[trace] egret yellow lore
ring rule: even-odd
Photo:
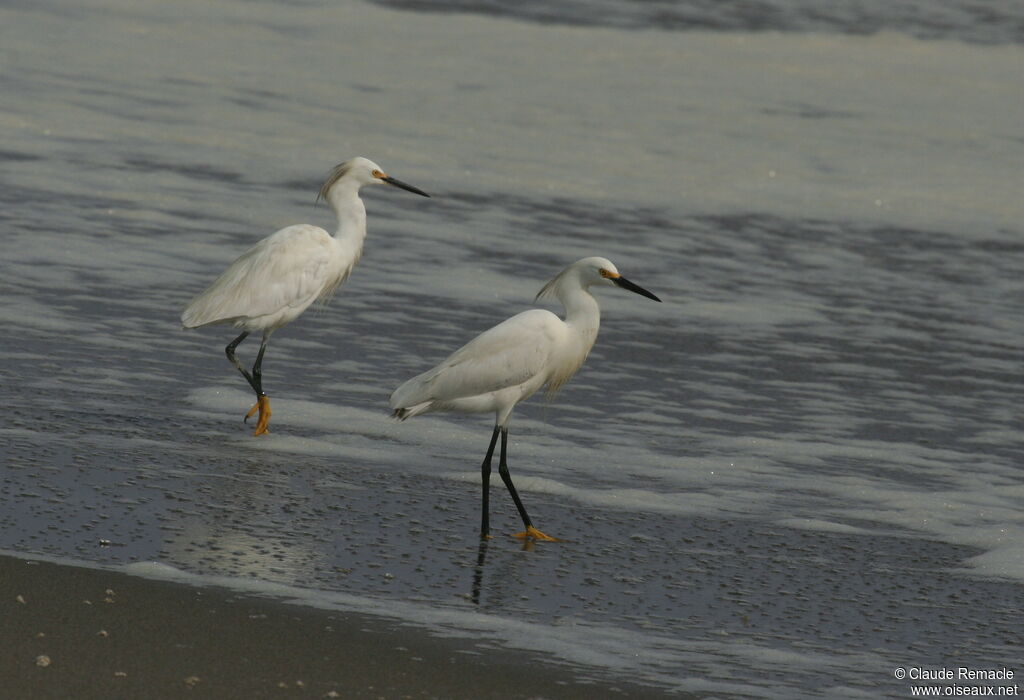
[[[366,210],[358,192],[365,185],[388,184],[427,197],[426,192],[385,174],[377,164],[363,157],[356,157],[335,167],[321,187],[318,197],[326,200],[337,216],[337,229],[333,236],[320,227],[304,224],[288,226],[261,240],[236,260],[203,292],[190,302],[181,315],[182,327],[193,328],[216,324],[229,324],[243,331],[225,347],[227,358],[242,375],[256,394],[257,402],[246,415],[246,420],[259,411],[254,435],[266,434],[271,413],[269,399],[263,388],[261,366],[270,336],[277,329],[296,319],[316,300],[327,301],[349,275],[360,258],[366,233]],[[262,341],[250,373],[235,356],[236,347],[255,331],[262,331]]]
[[[489,537],[489,485],[492,457],[500,437],[499,473],[517,508],[526,529],[515,537],[549,541],[557,540],[535,528],[512,482],[507,462],[508,423],[515,406],[545,386],[550,398],[579,370],[596,340],[600,322],[600,307],[589,289],[594,286],[616,286],[660,302],[657,296],[624,278],[610,261],[601,257],[588,257],[571,264],[543,287],[536,298],[555,296],[565,308],[565,320],[544,309],[531,309],[518,314],[482,333],[432,369],[409,380],[397,388],[389,398],[394,417],[403,420],[421,414],[439,411],[467,413],[495,413],[495,426],[481,467],[482,479],[481,538]]]

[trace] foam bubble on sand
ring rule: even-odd
[[[197,585],[202,585],[201,577],[163,563],[154,561],[128,563],[120,567],[121,571],[143,578],[155,580],[186,583]]]

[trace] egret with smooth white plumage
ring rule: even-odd
[[[589,289],[594,286],[616,286],[660,302],[657,296],[624,278],[610,261],[601,257],[588,257],[573,263],[543,287],[537,297],[555,296],[565,308],[565,320],[544,309],[527,310],[482,333],[432,369],[409,380],[396,389],[390,399],[393,416],[401,420],[429,412],[495,413],[495,426],[481,467],[482,492],[481,537],[489,537],[489,482],[493,453],[500,438],[499,473],[517,508],[526,529],[515,537],[551,541],[556,539],[545,534],[534,526],[513,484],[507,462],[508,425],[515,406],[545,386],[550,398],[580,369],[595,342],[600,324],[600,307]]]

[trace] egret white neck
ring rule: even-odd
[[[328,193],[327,200],[337,216],[338,226],[335,235],[335,239],[353,239],[360,245],[366,234],[366,210],[363,202],[358,194],[358,186],[354,183],[350,185],[340,183]]]

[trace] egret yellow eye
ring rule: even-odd
[[[382,179],[386,177],[385,173],[379,170],[373,170],[371,174],[374,178]]]
[[[620,277],[619,273],[612,272],[606,269],[602,268],[599,269],[599,273],[603,278],[610,279],[616,279]]]

